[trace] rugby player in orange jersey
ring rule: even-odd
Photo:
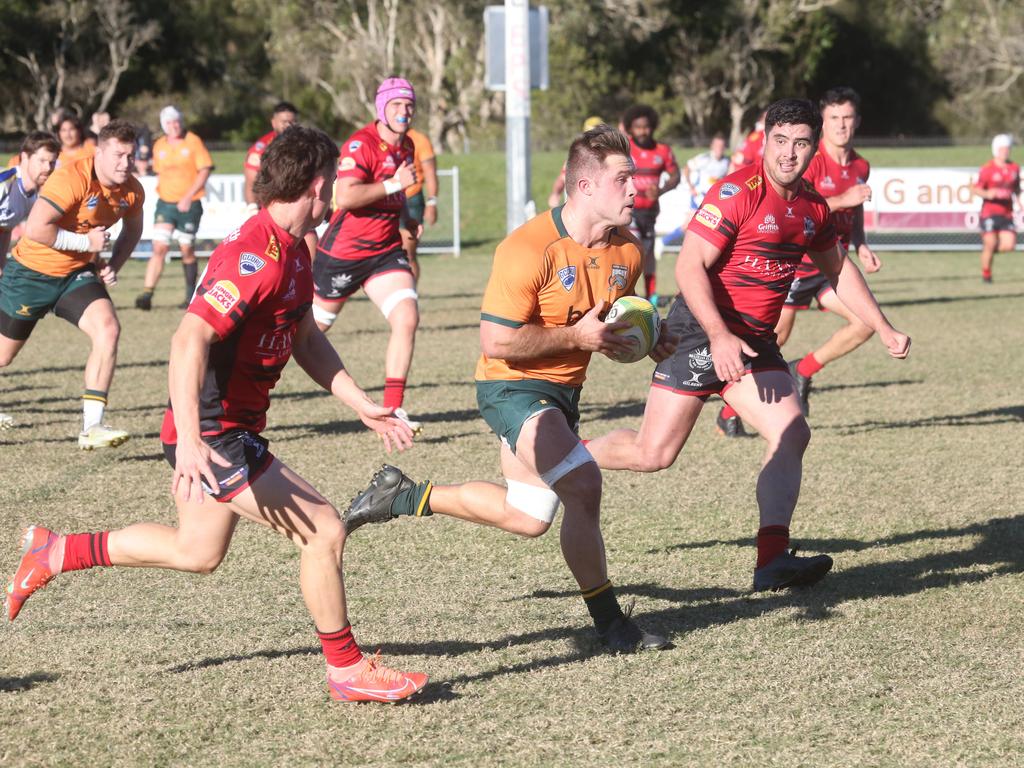
[[[445,486],[413,482],[395,467],[385,465],[344,515],[348,531],[370,522],[385,522],[397,516],[443,514],[529,537],[540,536],[550,528],[560,502],[565,508],[560,537],[562,553],[578,585],[602,644],[617,653],[666,647],[666,638],[642,631],[620,607],[609,577],[600,525],[602,474],[577,434],[580,394],[592,353],[622,351],[625,342],[614,332],[625,323],[604,324],[602,314],[617,298],[632,294],[643,266],[639,244],[628,230],[636,193],[629,143],[623,133],[603,124],[577,137],[570,147],[566,175],[569,201],[528,221],[499,244],[482,304],[480,331],[482,353],[476,368],[477,399],[483,416],[500,441],[500,464],[507,486],[481,481]],[[674,349],[669,336],[663,336],[650,356],[659,361]]]
[[[85,369],[85,390],[83,394],[83,427],[77,442],[82,449],[114,447],[128,440],[128,432],[103,424],[108,392],[114,374],[120,326],[106,287],[116,284],[116,274],[130,256],[141,235],[144,194],[141,185],[131,173],[136,127],[117,119],[101,130],[95,154],[56,169],[44,184],[26,222],[24,232],[0,278],[0,367],[10,365],[38,323],[49,311],[74,324],[88,336],[92,345]],[[119,220],[123,223],[108,264],[94,255],[107,247],[110,239],[109,228]]]
[[[185,130],[183,114],[175,106],[167,106],[160,111],[160,125],[165,134],[153,144],[153,169],[158,176],[156,204],[152,238],[153,252],[147,264],[143,291],[135,300],[136,309],[151,310],[153,293],[161,277],[171,240],[176,239],[180,248],[185,287],[185,299],[178,307],[187,307],[195,290],[198,272],[194,243],[203,212],[202,199],[205,195],[205,186],[214,166],[212,158],[203,142],[194,132]]]
[[[771,590],[816,583],[831,569],[832,559],[826,555],[799,557],[788,551],[790,523],[800,490],[803,455],[810,437],[792,379],[776,343],[774,329],[802,254],[808,251],[846,305],[876,331],[891,357],[905,358],[911,339],[893,328],[878,307],[859,270],[836,247],[836,235],[828,205],[801,177],[816,150],[822,123],[819,109],[807,100],[787,99],[775,102],[767,111],[765,149],[762,161],[725,177],[711,188],[690,223],[676,266],[676,278],[681,290],[665,322],[681,338],[675,353],[656,367],[640,430],[618,430],[588,442],[588,448],[602,468],[652,472],[671,466],[682,449],[708,396],[719,393],[768,443],[756,491],[760,517],[753,589]]]
[[[978,177],[971,188],[973,192],[983,198],[983,203],[980,218],[982,244],[981,261],[982,280],[986,283],[992,283],[992,265],[995,252],[1013,251],[1016,246],[1016,229],[1013,218],[1014,196],[1021,197],[1020,167],[1010,160],[1010,152],[1013,142],[1012,135],[1000,134],[993,138],[991,146],[993,159],[980,169]],[[1024,207],[1024,197],[1020,203]]]
[[[341,567],[346,532],[336,509],[306,481],[275,457],[262,436],[272,389],[292,356],[312,379],[356,412],[362,422],[381,437],[387,450],[411,446],[412,431],[386,408],[374,404],[348,374],[334,349],[314,323],[310,309],[313,292],[311,261],[302,237],[326,214],[337,167],[338,148],[323,131],[295,126],[283,133],[265,153],[253,190],[264,208],[224,241],[212,255],[202,283],[173,337],[169,365],[170,406],[165,413],[160,436],[173,471],[171,490],[177,506],[178,526],[142,522],[119,530],[60,535],[37,525],[25,531],[23,557],[6,593],[5,608],[9,621],[17,617],[28,597],[59,574],[101,566],[150,567],[206,574],[215,570],[227,552],[239,519],[251,520],[288,537],[299,549],[299,583],[326,657],[329,695],[339,701],[398,701],[421,690],[427,675],[394,671],[363,655],[351,634]]]

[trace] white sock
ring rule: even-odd
[[[106,400],[97,395],[87,393],[83,398],[83,432],[87,432],[91,427],[101,423],[104,415]]]

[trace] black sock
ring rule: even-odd
[[[416,516],[428,516],[432,515],[429,502],[433,487],[430,481],[417,484],[402,492],[395,497],[391,507],[392,516],[396,517],[401,515]]]
[[[599,633],[603,633],[615,620],[624,615],[615,596],[613,585],[610,580],[594,588],[582,591],[583,599]]]
[[[187,263],[183,263],[183,268],[185,276],[186,292],[186,301],[190,301],[195,291],[198,273],[198,266],[197,262]]]

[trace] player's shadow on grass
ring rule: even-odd
[[[854,390],[878,388],[886,388],[892,386],[916,385],[925,383],[924,379],[899,379],[901,380],[875,381],[859,383],[837,384],[822,384],[814,383],[814,393],[829,392],[836,392],[846,390]]]
[[[855,424],[828,426],[816,426],[815,430],[831,431],[847,435],[883,430],[918,428],[984,426],[1011,423],[1024,422],[1024,404],[976,411],[960,414],[937,415],[916,419],[880,421],[868,421]]]
[[[31,674],[19,677],[0,677],[0,692],[19,692],[29,690],[42,683],[54,682],[59,679],[59,675],[49,673],[37,672]]]
[[[37,368],[20,368],[15,362],[13,370],[4,370],[3,374],[5,378],[10,377],[57,373],[76,373],[81,374],[84,368],[84,363],[66,366],[52,366]],[[140,368],[167,367],[167,359],[158,359],[160,360],[118,363],[116,368],[123,371],[127,369]]]
[[[1024,297],[1024,293],[1002,293],[998,294],[974,294],[959,296],[932,296],[910,299],[884,300],[885,308],[925,305],[957,303],[967,301],[982,301],[1004,299],[1011,299]]]

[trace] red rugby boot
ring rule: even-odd
[[[334,668],[329,668],[328,683],[331,698],[340,701],[363,701],[396,702],[407,698],[419,692],[427,684],[428,676],[422,673],[404,672],[388,668],[379,662],[379,653],[373,656],[365,657],[350,677],[340,681],[330,675]]]
[[[37,590],[49,583],[55,576],[49,565],[49,555],[52,547],[59,539],[59,535],[48,529],[38,526],[31,526],[25,530],[22,541],[23,556],[11,582],[7,586],[4,604],[9,621],[14,621],[26,600]]]

